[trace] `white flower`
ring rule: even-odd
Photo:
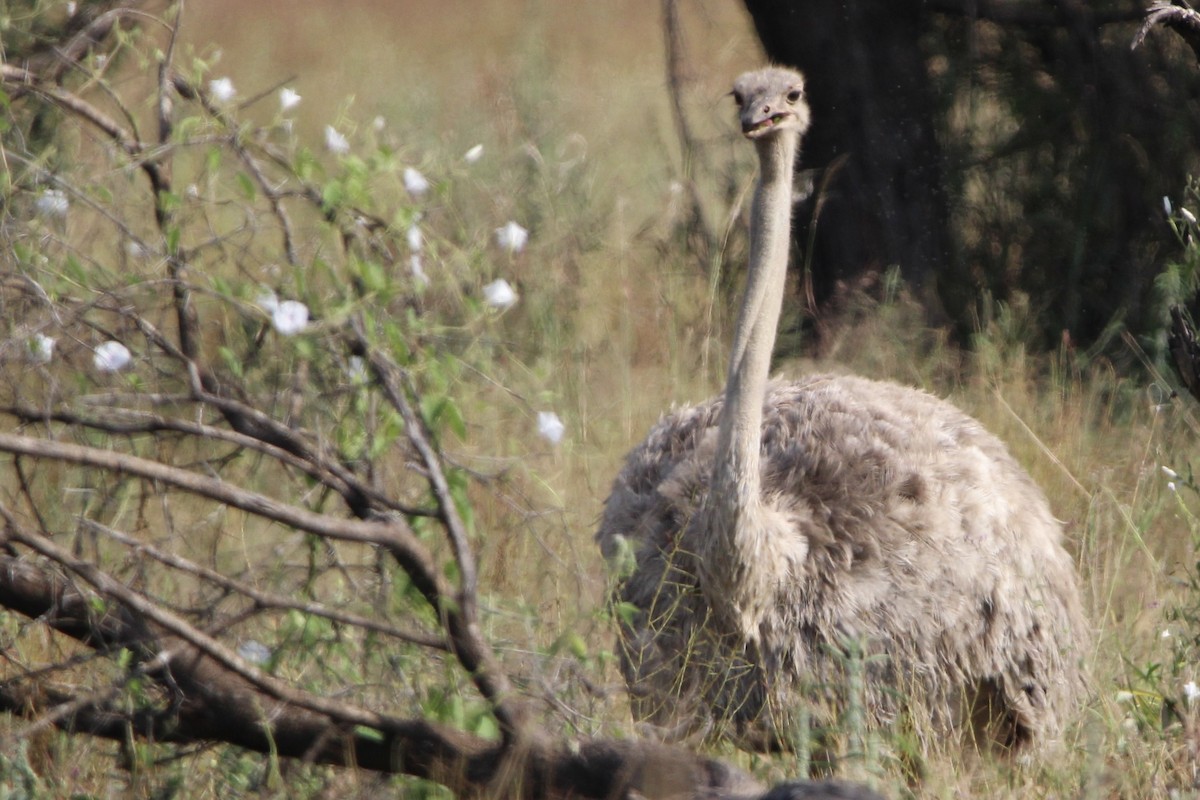
[[[1169,629],[1165,629],[1160,633],[1160,638],[1165,639],[1171,638],[1172,635]]]
[[[565,425],[553,411],[543,411],[537,413],[537,418],[538,434],[552,444],[557,444],[561,441],[565,431]]]
[[[255,640],[245,640],[238,645],[237,652],[240,657],[249,662],[260,665],[268,662],[273,654],[270,648]]]
[[[102,372],[113,372],[118,371],[131,363],[132,359],[131,353],[122,343],[110,340],[100,345],[95,349],[93,361],[95,368]]]
[[[465,161],[469,164],[475,164],[482,156],[483,152],[483,148],[482,144],[477,144],[472,147],[464,154],[463,159]]]
[[[237,93],[235,88],[231,79],[227,77],[223,77],[210,81],[209,86],[209,90],[213,98],[217,103],[226,104],[233,100]]]
[[[407,229],[406,237],[409,248],[413,253],[417,253],[422,250],[423,240],[422,232],[418,225],[414,223]]]
[[[518,253],[522,251],[528,239],[528,231],[515,221],[511,221],[502,227],[496,229],[495,234],[497,245],[511,253]]]
[[[346,372],[347,377],[354,383],[365,383],[368,375],[365,361],[362,357],[353,355],[349,357]]]
[[[1195,681],[1188,681],[1182,687],[1184,695],[1189,704],[1193,703],[1198,698],[1200,698],[1200,688]]]
[[[307,327],[309,318],[309,308],[299,301],[287,300],[279,302],[272,312],[272,321],[276,331],[285,336],[290,336],[302,331]]]
[[[414,198],[418,198],[426,193],[430,187],[430,183],[421,172],[414,168],[410,167],[406,167],[403,173],[403,181],[406,189]]]
[[[1170,201],[1169,197],[1164,195],[1162,199],[1163,208],[1166,214],[1169,216],[1171,215],[1173,210],[1171,201]]]
[[[1177,492],[1177,487],[1174,481],[1168,481],[1167,488],[1172,492]]]
[[[35,364],[44,364],[48,363],[52,360],[54,347],[56,343],[55,339],[40,333],[36,333],[27,342],[27,356],[30,361]]]
[[[279,93],[279,101],[281,112],[286,112],[292,109],[300,103],[302,98],[296,91],[289,87],[283,87]]]
[[[1180,207],[1179,212],[1182,217],[1188,222],[1192,224],[1197,224],[1197,219],[1194,214],[1184,207]]]
[[[410,257],[410,270],[417,285],[424,287],[430,283],[430,279],[423,269],[422,259],[420,253],[413,253]]]
[[[1127,690],[1119,690],[1115,696],[1115,701],[1120,704],[1130,703],[1134,698],[1133,693]]]
[[[1161,468],[1162,472],[1170,479],[1174,479],[1178,478],[1178,473],[1168,466],[1162,464]]]
[[[372,124],[373,129],[377,132],[382,132],[386,125],[386,120],[381,114],[373,119]]]
[[[35,202],[35,208],[39,214],[49,217],[64,217],[68,214],[69,204],[66,193],[58,189],[45,189]]]
[[[325,147],[332,153],[336,155],[346,155],[350,150],[350,145],[347,139],[332,126],[328,124],[325,128]]]
[[[506,280],[498,279],[483,287],[485,301],[492,307],[503,310],[509,308],[517,302],[517,294]]]

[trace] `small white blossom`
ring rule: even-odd
[[[1188,681],[1182,687],[1184,695],[1190,706],[1197,698],[1200,698],[1200,688],[1195,681]]]
[[[270,648],[255,640],[245,640],[238,645],[237,650],[238,655],[245,660],[254,664],[259,665],[267,663],[270,659],[272,655]]]
[[[373,119],[372,124],[373,129],[377,132],[382,132],[386,125],[386,119],[382,115],[378,115]]]
[[[93,363],[96,369],[102,372],[114,372],[122,369],[131,363],[132,359],[131,353],[122,343],[110,340],[98,346],[94,351]]]
[[[1188,222],[1192,224],[1196,224],[1197,220],[1194,214],[1184,207],[1180,207],[1179,212],[1182,217]]]
[[[287,300],[278,303],[272,314],[272,323],[277,332],[285,336],[290,336],[302,331],[307,327],[309,318],[309,308],[299,301]]]
[[[145,259],[150,258],[153,254],[150,248],[135,240],[130,240],[127,246],[127,252],[130,257],[137,259]]]
[[[1134,698],[1133,693],[1127,690],[1119,690],[1115,696],[1115,701],[1119,704],[1123,704],[1131,702]]]
[[[505,225],[495,230],[496,243],[503,249],[511,253],[518,253],[522,251],[528,240],[528,231],[515,221],[510,221]]]
[[[69,201],[64,191],[57,189],[45,189],[35,202],[36,211],[43,216],[52,217],[65,217],[69,209]]]
[[[543,411],[537,413],[537,420],[538,434],[552,444],[557,444],[562,440],[565,430],[565,425],[554,411]]]
[[[422,250],[423,242],[423,238],[421,230],[418,225],[414,223],[408,229],[406,233],[406,237],[409,248],[413,253],[417,253]]]
[[[40,333],[36,333],[27,342],[27,356],[30,361],[35,364],[44,364],[48,363],[52,360],[54,348],[56,343],[55,339]]]
[[[414,198],[418,198],[425,194],[430,188],[430,183],[421,172],[414,168],[410,167],[406,167],[403,173],[403,181],[406,189]]]
[[[477,144],[472,147],[464,154],[463,159],[465,161],[469,164],[474,164],[482,157],[483,151],[483,144]]]
[[[212,97],[217,103],[224,104],[228,103],[233,100],[237,93],[235,88],[231,79],[227,77],[223,77],[209,81],[209,90]]]
[[[420,286],[427,286],[430,282],[428,275],[424,272],[422,259],[420,253],[413,253],[410,257],[410,270],[416,283]]]
[[[368,375],[365,361],[362,357],[353,355],[349,357],[346,372],[347,377],[354,383],[362,383],[366,382]]]
[[[1174,481],[1169,481],[1167,485],[1168,490],[1172,492],[1177,492],[1177,487]]]
[[[347,139],[331,125],[325,126],[325,147],[332,153],[336,155],[346,155],[350,150],[350,145]]]
[[[1170,201],[1169,197],[1164,195],[1162,199],[1163,208],[1166,214],[1169,216],[1171,215],[1173,210],[1171,201]]]
[[[302,96],[290,87],[283,87],[279,93],[279,101],[281,112],[285,112],[289,111],[299,104],[302,100]]]
[[[1161,469],[1164,475],[1165,475],[1170,479],[1174,479],[1178,478],[1178,473],[1168,466],[1162,464]]]
[[[516,303],[518,298],[516,293],[508,282],[503,279],[498,279],[483,287],[484,298],[488,305],[501,310],[507,309]]]
[[[1171,638],[1172,635],[1169,629],[1165,629],[1160,633],[1160,638],[1165,639]]]

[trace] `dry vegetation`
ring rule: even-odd
[[[465,428],[444,440],[450,461],[486,478],[470,488],[486,625],[504,663],[534,677],[525,689],[566,720],[572,734],[621,734],[631,727],[611,658],[612,634],[604,610],[606,570],[591,540],[602,500],[625,452],[671,404],[703,399],[720,386],[728,310],[713,275],[685,247],[674,184],[681,172],[663,73],[658,7],[648,3],[451,2],[245,3],[216,0],[188,5],[181,52],[211,61],[204,79],[229,75],[244,99],[273,90],[238,113],[266,125],[277,115],[274,88],[285,81],[304,97],[294,115],[297,140],[318,151],[327,123],[342,129],[362,153],[384,144],[435,182],[430,201],[413,205],[393,178],[370,185],[374,201],[408,223],[419,210],[431,257],[421,309],[460,360],[422,377],[456,399]],[[899,291],[850,303],[813,357],[783,361],[781,371],[842,370],[895,379],[948,396],[1006,441],[1048,493],[1078,555],[1096,628],[1094,697],[1054,759],[1020,766],[947,752],[929,759],[915,785],[872,758],[846,767],[892,793],[936,797],[1158,797],[1194,795],[1197,722],[1184,686],[1200,678],[1200,577],[1197,566],[1199,496],[1190,470],[1200,429],[1197,404],[1171,395],[1167,377],[1118,375],[1107,363],[1067,349],[1047,356],[1027,353],[1022,308],[995,308],[969,354],[951,349]],[[7,741],[24,723],[0,720],[0,796],[193,797],[375,796],[383,779],[346,770],[303,768],[226,748],[201,749],[181,757],[43,731],[28,741],[20,762]],[[158,505],[132,483],[49,462],[28,467],[51,524],[68,528],[77,514],[128,530],[174,529],[183,555],[279,591],[307,581],[313,597],[351,593],[378,568],[370,551],[346,551],[336,571],[320,569],[310,541],[237,512],[183,500]],[[685,7],[691,77],[686,106],[705,143],[698,180],[718,224],[737,216],[752,158],[733,134],[731,107],[722,95],[730,77],[761,58],[738,5],[707,0]],[[423,702],[426,713],[480,732],[484,714],[461,699],[461,675],[406,675],[393,686],[363,683],[388,655],[369,651],[367,664],[298,616],[275,615],[242,634],[277,643],[277,673],[309,686],[353,686],[349,699],[365,705]],[[225,300],[251,305],[256,284],[282,285],[309,298],[338,298],[336,270],[296,272],[256,260],[251,236],[232,235],[200,265],[213,296],[199,299],[208,349],[245,321]],[[0,676],[77,651],[46,631],[0,614]],[[47,239],[106,241],[112,280],[149,279],[159,266],[137,262],[98,216],[75,213]],[[261,379],[286,389],[305,353],[271,338]],[[296,477],[249,462],[224,476],[251,490],[300,489]],[[31,398],[51,380],[14,357],[25,340],[12,338],[3,365]],[[478,301],[482,285],[503,276],[521,299],[503,315],[487,312]],[[494,229],[511,218],[530,228],[530,246],[511,257],[490,244]],[[717,750],[768,780],[795,774],[787,758],[763,759]],[[566,422],[565,438],[556,446],[536,436],[536,412],[548,408]],[[92,355],[83,342],[61,342],[59,356],[82,376]],[[126,551],[101,535],[81,530],[75,546],[120,557]],[[65,134],[85,163],[101,148],[91,135],[74,127]],[[72,674],[81,684],[98,682],[104,660],[87,660]],[[137,61],[129,55],[114,85],[137,92]],[[214,231],[236,228],[239,211],[227,208],[206,219]],[[128,442],[176,464],[199,454]],[[5,462],[0,491],[9,503],[18,492],[15,474]],[[313,238],[299,243],[307,259],[316,259],[333,244]],[[726,263],[740,264],[740,238],[731,222]],[[438,790],[407,781],[390,788],[416,797]],[[461,155],[476,143],[485,148],[478,164],[464,165]],[[328,403],[343,423],[363,411]],[[179,575],[177,587],[155,587],[185,597],[193,588]],[[128,204],[146,203],[146,194],[130,183]],[[79,381],[90,392],[129,386]],[[436,709],[428,700],[441,685],[451,686]],[[132,561],[120,572],[136,584],[139,570]],[[25,335],[20,324],[6,323],[7,336]]]

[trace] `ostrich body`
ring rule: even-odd
[[[818,374],[793,383],[771,382],[768,374],[787,270],[794,161],[809,118],[800,74],[775,67],[741,76],[733,88],[743,130],[759,151],[760,176],[752,204],[749,270],[723,397],[666,416],[630,454],[607,500],[597,539],[609,560],[632,562],[617,588],[622,666],[636,716],[677,735],[726,735],[753,749],[782,746],[803,708],[814,726],[835,725],[856,696],[873,726],[905,719],[923,739],[961,729],[1009,747],[1054,737],[1084,689],[1080,665],[1088,640],[1073,563],[1043,494],[993,435],[948,403],[916,389],[855,377]],[[848,647],[862,655],[854,669]]]

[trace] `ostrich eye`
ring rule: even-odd
[[[789,103],[796,103],[800,99],[802,95],[802,91],[799,89],[793,89],[787,93],[786,98]]]
[[[735,90],[731,93],[736,103],[739,107],[743,105],[743,96],[739,91]]]

